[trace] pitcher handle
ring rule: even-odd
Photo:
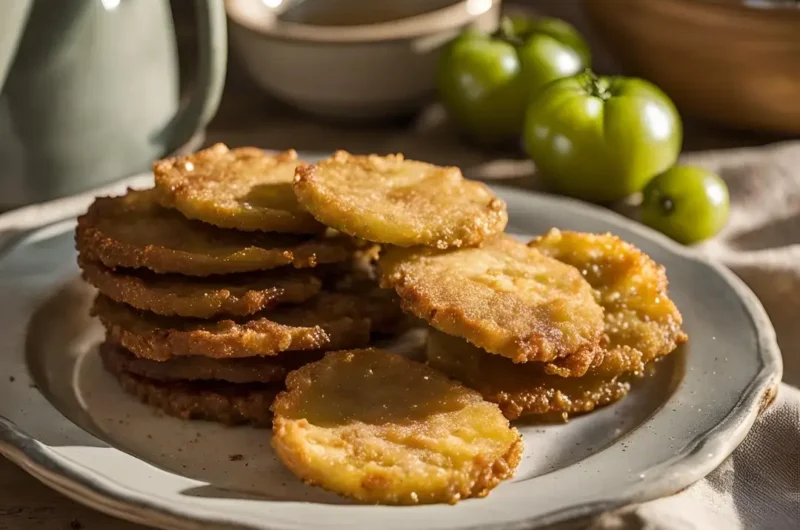
[[[218,108],[225,81],[227,61],[227,37],[226,16],[223,0],[195,0],[198,42],[198,54],[197,77],[188,102],[175,116],[162,132],[165,148],[165,155],[173,152],[189,141],[194,134],[207,125],[214,116]]]
[[[18,46],[29,16],[33,0],[20,0],[3,6],[3,16],[0,20],[0,95],[3,91],[3,86],[7,75],[11,67]]]

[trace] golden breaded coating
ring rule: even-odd
[[[272,444],[278,456],[290,470],[307,483],[319,486],[364,503],[403,504],[454,503],[464,498],[484,496],[501,481],[511,476],[521,457],[522,443],[519,433],[511,427],[495,405],[483,401],[480,395],[424,365],[381,350],[369,349],[328,353],[321,361],[309,364],[289,374],[286,380],[287,390],[278,396],[273,405],[274,419]]]
[[[172,274],[158,274],[142,269],[110,269],[98,262],[87,260],[79,256],[78,262],[83,272],[83,278],[96,287],[106,296],[118,302],[125,303],[135,308],[167,316],[178,316],[210,319],[219,315],[236,316],[247,316],[283,303],[301,303],[318,294],[322,284],[321,280],[309,270],[299,270],[282,268],[268,271],[199,278]]]
[[[214,421],[228,425],[250,424],[257,427],[270,427],[273,417],[270,408],[276,396],[283,387],[279,384],[238,384],[221,382],[201,381],[196,382],[178,381],[165,382],[138,376],[127,372],[111,364],[106,364],[103,356],[105,368],[116,377],[125,392],[134,396],[142,402],[168,415],[187,420],[201,420]]]
[[[350,256],[353,244],[349,237],[329,235],[314,237],[264,233],[246,233],[218,228],[201,222],[188,220],[175,211],[161,207],[157,202],[154,190],[129,191],[125,196],[98,198],[85,214],[79,217],[76,232],[76,247],[85,259],[101,262],[108,267],[146,268],[159,273],[175,273],[193,276],[203,276],[263,270],[289,265],[301,268],[342,261]]]
[[[355,156],[339,150],[331,158],[312,165],[299,165],[296,171],[294,190],[300,204],[325,225],[345,233],[370,241],[406,247],[420,245],[442,248],[472,246],[503,231],[507,222],[506,204],[481,183],[465,180],[458,168],[437,166],[423,162],[404,159],[402,155],[376,156]]]
[[[320,359],[324,353],[317,351],[306,351],[286,352],[276,356],[224,359],[213,359],[206,357],[176,357],[161,362],[137,357],[120,346],[107,341],[100,349],[100,353],[106,366],[113,372],[122,371],[138,376],[159,381],[223,381],[231,383],[282,383],[288,372],[310,362]]]
[[[98,295],[91,313],[98,317],[106,329],[109,339],[119,344],[139,357],[155,360],[166,360],[174,357],[191,356],[204,356],[218,359],[276,355],[282,352],[323,349],[327,350],[363,346],[369,342],[370,322],[368,317],[359,315],[362,306],[355,297],[340,294],[324,293],[302,305],[270,310],[240,319],[213,321],[162,316],[136,310],[126,305],[113,301],[102,295]]]
[[[434,327],[446,333],[462,337],[479,347],[517,362],[539,361],[565,363],[572,372],[585,372],[601,353],[604,336],[603,310],[594,300],[592,289],[576,269],[546,256],[509,237],[503,237],[485,243],[482,247],[445,251],[423,248],[405,249],[393,247],[382,250],[379,264],[382,276],[382,285],[394,288],[399,295],[404,309],[427,321]]]
[[[667,293],[668,282],[664,269],[636,247],[611,234],[594,234],[553,230],[530,242],[530,246],[549,256],[578,269],[594,290],[595,298],[605,311],[605,329],[609,339],[608,359],[600,366],[611,373],[641,372],[645,364],[672,351],[688,338],[681,329],[682,317]]]
[[[175,208],[187,218],[206,222],[220,227],[248,231],[267,231],[304,234],[321,232],[325,228],[299,206],[292,189],[295,168],[300,163],[294,150],[271,155],[258,148],[246,147],[231,149],[220,143],[189,155],[165,159],[154,163],[155,187],[159,201],[165,207]]]
[[[663,268],[634,246],[608,234],[600,235],[553,230],[528,244],[541,252],[578,269],[592,287],[597,301],[605,311],[605,329],[609,342],[601,361],[581,377],[560,377],[565,374],[550,369],[550,375],[541,363],[515,364],[480,350],[460,339],[434,331],[429,336],[427,353],[430,364],[480,392],[487,400],[497,403],[509,419],[527,415],[555,414],[570,415],[588,412],[597,407],[612,403],[627,395],[630,380],[641,376],[648,364],[671,352],[688,338],[681,330],[682,316],[667,295],[667,279]]]
[[[431,330],[428,338],[426,354],[430,365],[476,390],[487,400],[497,404],[508,420],[531,415],[548,415],[559,416],[565,419],[570,415],[584,413],[619,400],[628,393],[630,386],[629,379],[636,376],[610,375],[615,362],[607,359],[599,366],[589,370],[583,377],[564,377],[547,373],[543,363],[534,362],[518,364],[500,356],[490,354],[472,345],[460,338],[447,335],[436,330]]]

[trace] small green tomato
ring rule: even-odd
[[[684,244],[691,244],[713,237],[723,228],[727,221],[729,213],[729,193],[725,182],[717,175],[703,168],[686,166],[674,166],[654,178],[643,190],[643,200],[641,208],[641,218],[643,223]]]

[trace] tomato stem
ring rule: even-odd
[[[515,29],[513,21],[509,16],[505,16],[501,18],[498,29],[493,36],[498,39],[513,45],[516,46],[523,44],[522,36],[518,34],[518,33]]]
[[[584,88],[591,96],[599,98],[603,100],[608,100],[611,96],[608,90],[607,82],[598,76],[590,69],[586,69],[583,73],[583,84]]]

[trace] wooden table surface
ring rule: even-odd
[[[329,151],[340,147],[357,152],[403,152],[410,157],[428,160],[435,163],[461,165],[470,177],[491,179],[500,176],[524,187],[536,187],[532,177],[533,165],[514,149],[504,152],[484,152],[465,145],[443,121],[441,109],[432,107],[414,119],[377,126],[342,126],[313,120],[271,100],[258,90],[245,76],[234,59],[229,69],[226,92],[218,115],[209,127],[206,142],[224,141],[232,145],[255,145],[277,149],[296,148],[300,150]],[[129,530],[145,528],[109,517],[76,503],[47,488],[5,459],[0,458],[0,530],[106,530],[110,529]],[[727,131],[692,123],[686,127],[685,151],[730,146],[755,145],[768,143],[776,139],[767,136]]]

